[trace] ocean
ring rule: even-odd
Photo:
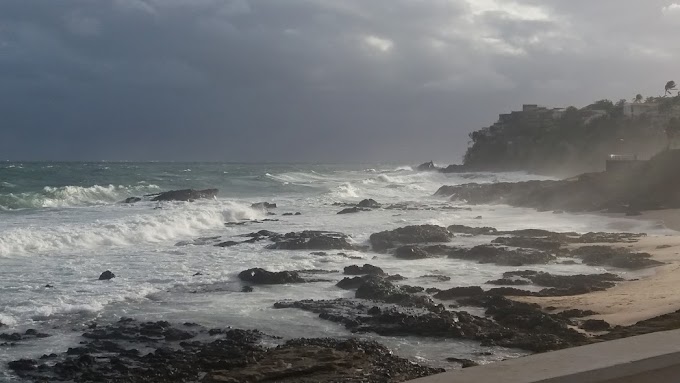
[[[349,234],[355,244],[368,244],[369,234],[412,224],[491,226],[504,230],[534,227],[558,231],[625,231],[665,234],[669,231],[651,222],[589,214],[556,214],[500,205],[467,206],[464,202],[452,202],[432,195],[442,185],[547,179],[522,173],[483,173],[449,174],[414,171],[412,167],[389,164],[337,165],[279,164],[94,162],[88,163],[24,163],[0,162],[0,322],[5,324],[0,333],[22,332],[31,327],[52,336],[0,347],[0,381],[13,379],[5,364],[11,360],[61,352],[78,344],[83,328],[94,321],[107,324],[123,317],[176,322],[194,322],[210,327],[255,329],[287,339],[298,337],[354,337],[340,324],[319,319],[315,314],[293,309],[273,309],[273,303],[286,299],[328,299],[354,296],[352,292],[335,287],[345,265],[369,263],[408,278],[404,283],[426,287],[446,288],[479,285],[514,268],[443,258],[408,261],[373,252],[347,252],[353,259],[330,252],[328,256],[311,255],[309,251],[267,250],[261,242],[226,248],[216,247],[203,238],[218,236],[225,239],[264,229],[282,233],[306,230],[328,230]],[[492,351],[493,355],[475,356],[488,361],[524,355],[525,351],[483,347],[475,342],[414,337],[388,337],[360,334],[385,344],[399,355],[432,366],[447,367],[446,357],[468,358],[474,354]],[[258,266],[272,271],[310,269],[340,270],[324,276],[334,282],[255,287],[254,293],[242,293],[238,272]],[[133,204],[120,203],[124,198],[183,188],[219,188],[218,198],[191,202],[153,202],[146,200]],[[339,216],[337,203],[354,203],[370,197],[384,204],[407,203],[413,210],[377,210]],[[610,270],[585,265],[548,265],[521,267],[558,274],[599,273]],[[485,243],[485,239],[461,236],[453,239],[454,245],[467,246]],[[273,216],[250,205],[259,202],[277,203]],[[420,277],[437,273],[452,277],[446,283]],[[109,281],[98,281],[99,274],[110,269],[117,277]],[[637,272],[615,271],[629,278]]]

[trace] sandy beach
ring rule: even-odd
[[[524,302],[536,303],[544,307],[554,307],[559,311],[573,308],[594,311],[600,314],[588,318],[604,320],[613,325],[629,326],[637,322],[680,310],[680,232],[677,235],[659,236],[651,236],[643,238],[638,242],[632,244],[624,243],[613,246],[627,247],[634,251],[650,253],[654,259],[667,264],[650,270],[649,275],[639,276],[605,291],[599,291],[582,295],[554,297],[518,297],[513,299]],[[680,209],[670,209],[645,212],[634,219],[656,221],[670,229],[680,231],[680,213]]]

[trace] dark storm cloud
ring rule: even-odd
[[[674,38],[680,30],[680,8],[671,1],[604,0],[600,1],[402,0],[104,0],[3,0],[0,7],[0,158],[33,159],[127,159],[276,161],[281,160],[459,160],[467,144],[467,132],[491,123],[497,115],[530,101],[552,105],[582,104],[600,98],[630,98],[636,93],[659,95],[665,82],[677,76],[678,52]]]

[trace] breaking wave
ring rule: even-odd
[[[12,193],[0,194],[0,210],[8,210],[38,208],[45,208],[98,205],[116,203],[130,196],[156,191],[160,188],[156,185],[117,186],[113,185],[104,186],[94,185],[89,187],[73,186],[55,187],[45,186],[41,192]]]
[[[46,226],[18,228],[5,231],[0,239],[0,257],[22,254],[41,253],[64,249],[88,249],[106,246],[114,247],[148,243],[156,243],[181,237],[189,237],[198,235],[205,230],[222,228],[225,222],[262,218],[264,213],[234,202],[225,201],[208,203],[202,205],[181,203],[169,207],[114,220],[97,221],[80,224],[69,224],[57,226]]]

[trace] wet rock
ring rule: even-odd
[[[364,199],[357,204],[357,207],[362,208],[372,208],[370,209],[376,208],[380,208],[381,204],[376,201],[372,199]]]
[[[423,290],[422,288],[415,288],[411,286],[398,286],[383,278],[376,276],[368,276],[364,278],[364,283],[358,286],[355,295],[356,298],[376,301],[388,303],[397,303],[404,306],[427,307],[434,306],[430,298],[425,296],[414,294]]]
[[[548,273],[528,270],[526,271],[517,271],[507,272],[502,275],[506,278],[513,278],[515,277],[527,279],[537,286],[550,287],[537,293],[538,296],[559,296],[584,294],[589,292],[606,290],[616,285],[615,283],[624,279],[612,273],[599,274],[577,275],[555,275]]]
[[[433,311],[417,308],[406,308],[393,305],[379,306],[367,305],[359,301],[343,299],[317,301],[307,300],[292,302],[277,302],[274,308],[296,308],[319,314],[319,318],[342,324],[352,332],[371,332],[386,336],[403,336],[410,335],[465,339],[475,339],[482,336],[488,329],[500,330],[499,326],[487,319],[473,316],[465,312],[454,312],[441,309]]]
[[[498,233],[497,229],[490,227],[471,227],[463,225],[451,225],[446,228],[452,233],[456,233],[473,235],[477,236],[478,235],[493,235]]]
[[[217,247],[230,247],[235,246],[239,244],[239,242],[231,241],[224,241],[226,242],[222,242],[215,245]]]
[[[239,273],[238,277],[243,281],[255,284],[278,284],[301,283],[307,282],[302,278],[301,278],[297,272],[288,271],[272,272],[259,268],[254,268],[252,269],[246,270]]]
[[[112,382],[145,383],[176,382],[250,382],[279,381],[308,383],[317,382],[354,382],[381,383],[405,381],[444,371],[425,367],[394,356],[388,349],[376,343],[357,340],[313,339],[295,339],[271,348],[264,347],[260,341],[267,336],[256,331],[212,329],[208,330],[199,326],[191,327],[204,334],[203,340],[192,339],[181,341],[157,337],[151,338],[139,335],[147,328],[171,331],[178,328],[166,322],[141,324],[134,321],[124,321],[103,328],[102,333],[118,339],[117,334],[125,335],[126,340],[122,342],[89,338],[76,351],[47,357],[57,361],[37,368],[37,361],[26,359],[10,362],[9,367],[21,377],[29,381]],[[137,349],[145,349],[149,352],[140,353]]]
[[[478,286],[472,286],[468,287],[457,287],[442,291],[437,292],[434,296],[435,298],[443,300],[449,300],[456,299],[461,297],[480,296],[485,294],[484,290]]]
[[[595,331],[593,332],[607,331],[611,329],[611,326],[606,321],[602,320],[588,319],[590,320],[585,320],[579,327],[587,331]]]
[[[499,237],[491,242],[495,244],[513,247],[525,248],[549,251],[556,251],[560,249],[561,243],[555,240],[544,238],[522,237]]]
[[[368,211],[372,211],[369,209],[368,209],[357,207],[350,207],[352,208],[347,208],[342,210],[337,213],[339,215],[356,213]]]
[[[518,335],[507,338],[487,338],[481,345],[492,346],[515,347],[540,352],[559,349],[588,343],[588,337],[569,327],[572,323],[568,320],[554,315],[543,313],[538,305],[513,301],[501,296],[479,296],[464,299],[458,302],[467,305],[486,307],[486,314],[490,316],[499,324],[515,331]]]
[[[487,281],[486,284],[511,286],[530,285],[531,283],[530,281],[522,279],[504,278],[503,278],[495,280]]]
[[[433,279],[439,282],[446,282],[451,280],[451,277],[446,276],[442,275],[424,275],[419,278],[429,279]]]
[[[302,213],[301,212],[297,212],[293,215],[298,216],[302,215]]]
[[[243,286],[241,290],[241,292],[247,293],[255,291],[254,290],[252,286]]]
[[[304,231],[302,232],[296,232],[288,233],[282,236],[270,236],[270,240],[274,241],[274,244],[267,246],[268,249],[299,250],[359,250],[361,248],[350,243],[347,236],[341,233],[320,231]]]
[[[351,289],[356,289],[360,286],[365,282],[365,279],[361,277],[355,277],[351,278],[348,277],[344,278],[336,284],[336,286],[342,289],[350,290]]]
[[[100,275],[98,279],[101,280],[109,280],[115,278],[115,274],[108,270],[107,270]]]
[[[386,273],[380,268],[369,264],[365,264],[362,266],[352,265],[344,268],[344,275],[383,275]]]
[[[384,231],[379,233],[375,233],[370,236],[370,241],[374,250],[378,251],[382,251],[402,245],[415,244],[433,242],[450,242],[452,235],[446,228],[434,225],[418,225],[404,227],[389,231]]]
[[[402,246],[395,250],[394,256],[399,259],[412,260],[429,258],[430,254],[426,251],[419,247],[415,246]]]
[[[446,358],[446,361],[453,363],[457,363],[461,365],[462,368],[466,368],[478,366],[479,364],[473,360],[461,358],[449,357],[450,358]]]
[[[251,208],[256,209],[264,210],[268,209],[272,209],[277,208],[277,204],[276,203],[262,202],[257,202],[259,203],[255,203],[251,204]]]
[[[632,253],[629,249],[621,248],[616,248],[605,246],[583,246],[571,251],[571,255],[582,259],[583,263],[590,266],[609,266],[634,270],[658,266],[664,264],[651,258],[651,254],[645,253]]]
[[[129,197],[122,201],[122,203],[131,204],[138,202],[140,202],[142,199],[138,197]]]
[[[439,170],[432,161],[430,161],[417,166],[416,170],[419,171],[437,171]]]
[[[440,249],[439,251],[445,253],[451,258],[475,261],[482,264],[491,263],[507,266],[518,266],[534,264],[546,264],[556,260],[556,256],[548,252],[528,249],[512,249],[488,245],[480,245],[469,249],[457,248]],[[430,251],[430,248],[425,249]]]
[[[184,189],[182,190],[176,190],[153,194],[152,194],[146,196],[153,197],[150,201],[192,201],[198,199],[215,198],[219,189],[192,190],[194,189]]]
[[[16,372],[20,372],[31,371],[37,369],[37,361],[30,359],[19,359],[21,360],[12,361],[8,363],[8,367],[12,370]]]
[[[574,318],[580,318],[595,315],[597,315],[597,313],[591,310],[570,309],[559,312],[559,313],[555,314],[560,317],[569,319]]]
[[[389,275],[384,278],[388,281],[402,281],[407,279],[407,278],[399,274],[394,274],[396,275]]]

